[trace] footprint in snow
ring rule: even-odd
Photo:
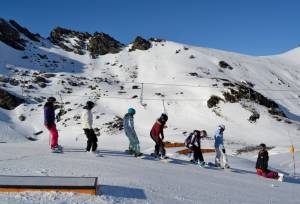
[[[43,169],[39,171],[36,171],[36,173],[46,176],[48,176],[48,170],[47,169]]]

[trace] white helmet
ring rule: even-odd
[[[221,124],[220,126],[219,124],[219,128],[225,130],[225,125]]]

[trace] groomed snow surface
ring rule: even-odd
[[[15,144],[1,144],[1,174],[9,175],[64,176],[97,176],[99,180],[99,190],[97,196],[92,196],[69,193],[52,192],[48,193],[29,192],[19,193],[0,193],[0,203],[12,203],[16,204],[33,203],[250,203],[299,203],[300,180],[290,178],[285,182],[258,177],[254,170],[254,157],[248,156],[251,160],[231,156],[229,159],[232,170],[204,169],[192,164],[184,157],[171,159],[170,163],[152,160],[148,157],[142,158],[134,158],[117,149],[106,150],[101,147],[105,141],[99,143],[103,157],[98,157],[83,151],[83,140],[79,140],[82,145],[67,147],[66,145],[64,154],[56,154],[50,153],[46,144],[42,142]],[[288,172],[290,167],[285,163],[291,159],[286,155],[282,162],[279,156],[271,156],[271,161],[279,161],[277,164]],[[206,161],[213,161],[214,154],[204,154]]]

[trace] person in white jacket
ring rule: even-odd
[[[226,152],[224,145],[223,137],[223,133],[225,130],[225,125],[219,125],[216,132],[214,137],[215,141],[215,152],[216,150],[215,164],[217,167],[228,168],[230,168],[227,157]],[[222,158],[223,163],[221,166],[221,159]]]
[[[86,151],[89,152],[90,152],[91,149],[93,153],[96,153],[97,148],[97,144],[98,140],[96,135],[92,127],[93,123],[93,115],[91,109],[96,105],[91,101],[87,101],[86,104],[83,109],[84,109],[82,113],[82,124],[84,132],[87,138],[87,142]]]

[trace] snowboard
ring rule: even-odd
[[[213,163],[212,162],[208,162],[205,166],[204,164],[204,167],[201,168],[212,168],[216,169],[225,170],[232,171],[232,169],[230,167],[226,168],[218,166],[217,166]]]
[[[162,157],[158,157],[153,153],[151,153],[150,156],[151,158],[152,156],[153,160],[159,161],[167,163],[171,161],[171,160],[168,156]]]
[[[96,152],[86,152],[96,157],[104,157],[102,153],[101,155],[101,152],[98,150],[94,151]]]
[[[143,156],[144,154],[140,152],[139,154],[135,154],[135,153],[129,150],[125,150],[126,155],[127,154],[132,155],[137,158],[139,158]]]

